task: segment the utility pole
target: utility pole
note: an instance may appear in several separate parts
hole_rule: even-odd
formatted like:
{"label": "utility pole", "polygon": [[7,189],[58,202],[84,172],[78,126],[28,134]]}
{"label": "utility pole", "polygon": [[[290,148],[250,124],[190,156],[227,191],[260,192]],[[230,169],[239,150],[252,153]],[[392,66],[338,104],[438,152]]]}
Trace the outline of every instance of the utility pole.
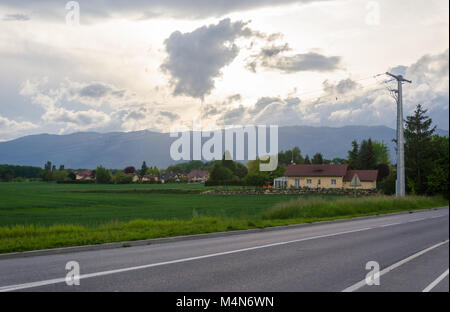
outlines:
{"label": "utility pole", "polygon": [[396,75],[389,73],[385,73],[389,76],[393,77],[398,83],[398,90],[393,90],[397,95],[396,100],[397,98],[397,172],[396,193],[397,197],[403,197],[406,195],[405,186],[406,182],[405,175],[405,168],[404,145],[404,137],[403,114],[403,87],[402,89],[404,83],[412,83],[412,81],[406,79],[401,75]]}

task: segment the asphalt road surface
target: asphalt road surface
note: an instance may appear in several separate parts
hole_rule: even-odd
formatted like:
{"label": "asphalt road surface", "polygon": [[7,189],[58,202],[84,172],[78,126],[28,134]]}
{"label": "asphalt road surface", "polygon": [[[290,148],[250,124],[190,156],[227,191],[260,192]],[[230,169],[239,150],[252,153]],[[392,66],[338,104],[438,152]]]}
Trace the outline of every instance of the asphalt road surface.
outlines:
{"label": "asphalt road surface", "polygon": [[[321,291],[330,292],[353,291],[378,291],[449,292],[449,208],[438,210],[326,223],[272,231],[212,238],[198,239],[148,246],[81,252],[66,254],[0,260],[0,291],[125,291],[252,292],[269,291],[282,292]],[[66,264],[74,260],[79,264],[80,274],[79,285],[68,286],[66,282],[66,274],[76,273],[76,266],[66,268]],[[374,270],[377,264],[380,270],[378,275]],[[371,285],[367,286],[366,275]]]}

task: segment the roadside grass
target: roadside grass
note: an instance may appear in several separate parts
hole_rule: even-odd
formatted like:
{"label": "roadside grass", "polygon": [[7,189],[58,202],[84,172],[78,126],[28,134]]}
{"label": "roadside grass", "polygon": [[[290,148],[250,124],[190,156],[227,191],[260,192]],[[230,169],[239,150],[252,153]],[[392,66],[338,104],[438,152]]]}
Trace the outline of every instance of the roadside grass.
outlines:
{"label": "roadside grass", "polygon": [[384,214],[393,212],[433,208],[437,207],[448,206],[448,201],[441,197],[432,197],[410,196],[403,198],[398,198],[390,196],[372,196],[370,197],[363,197],[355,199],[346,197],[330,200],[322,198],[309,198],[305,199],[299,198],[290,201],[278,203],[263,214],[262,218],[272,220],[299,219],[348,217],[365,215]]}
{"label": "roadside grass", "polygon": [[[196,209],[193,209],[189,220],[136,220],[125,222],[109,222],[102,225],[93,226],[81,225],[61,225],[43,226],[31,224],[0,227],[0,253],[19,252],[24,251],[74,246],[100,244],[112,242],[129,241],[187,235],[240,230],[298,224],[380,214],[448,206],[448,201],[438,197],[411,197],[400,199],[392,197],[377,196],[366,198],[355,199],[347,198],[306,198],[302,197],[282,203],[278,203],[260,213],[238,217],[228,217],[225,212],[222,217],[206,217]],[[213,200],[217,201],[217,197]]]}

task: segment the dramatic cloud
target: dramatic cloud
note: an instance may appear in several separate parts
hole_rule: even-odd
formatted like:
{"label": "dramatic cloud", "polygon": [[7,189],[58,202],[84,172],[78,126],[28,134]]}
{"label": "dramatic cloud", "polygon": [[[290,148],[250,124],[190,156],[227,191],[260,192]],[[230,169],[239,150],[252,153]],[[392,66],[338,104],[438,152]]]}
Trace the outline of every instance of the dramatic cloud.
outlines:
{"label": "dramatic cloud", "polygon": [[171,76],[171,83],[174,88],[173,95],[185,95],[197,98],[203,98],[213,90],[215,85],[214,79],[221,76],[221,71],[223,67],[231,63],[239,53],[239,49],[235,42],[237,38],[257,35],[241,21],[233,22],[229,19],[224,19],[216,25],[205,26],[197,29],[190,33],[174,32],[165,42],[166,49],[168,56],[161,68]]}
{"label": "dramatic cloud", "polygon": [[324,91],[326,94],[337,95],[343,95],[349,93],[347,92],[352,92],[361,87],[358,83],[349,78],[341,81],[334,85],[327,80],[323,82],[323,87]]}
{"label": "dramatic cloud", "polygon": [[413,84],[405,86],[405,95],[406,111],[410,113],[419,102],[429,109],[429,114],[438,125],[447,130],[449,126],[449,52],[448,48],[445,52],[435,55],[426,55],[421,58],[415,63],[408,67],[405,74],[406,78],[412,80]]}
{"label": "dramatic cloud", "polygon": [[170,121],[174,121],[180,118],[177,114],[165,111],[162,111],[161,113],[160,111],[160,115],[165,117],[169,119]]}
{"label": "dramatic cloud", "polygon": [[76,129],[81,130],[90,129],[94,126],[96,127],[100,127],[110,121],[110,117],[106,113],[93,110],[81,111],[75,111],[69,110],[62,108],[55,108],[49,111],[42,117],[44,121],[49,122],[62,124],[72,129]]}
{"label": "dramatic cloud", "polygon": [[[0,5],[0,94],[2,99],[0,112],[3,135],[0,140],[38,133],[68,133],[76,131],[130,131],[148,129],[167,131],[174,124],[190,125],[201,111],[206,128],[214,128],[225,123],[252,124],[257,122],[283,125],[294,124],[321,126],[338,126],[362,124],[395,126],[395,103],[386,90],[385,78],[360,80],[388,70],[403,75],[414,82],[404,86],[405,115],[410,114],[417,103],[424,104],[437,126],[448,130],[448,1],[436,0],[391,1],[379,0],[383,21],[378,25],[366,25],[367,12],[365,2],[357,0],[304,1],[300,0],[130,0],[92,1],[80,0],[80,28],[66,25],[66,0],[1,0]],[[408,17],[395,14],[408,3]],[[436,55],[426,55],[432,51],[446,51]],[[397,46],[408,46],[407,51],[400,51]],[[48,77],[47,83],[40,77]]]}
{"label": "dramatic cloud", "polygon": [[[67,80],[53,88],[49,87],[48,78],[36,81],[28,81],[22,86],[21,95],[30,99],[32,103],[42,108],[44,112],[40,118],[42,122],[40,126],[57,128],[59,133],[70,133],[76,131],[116,131],[120,130],[131,131],[150,129],[163,131],[168,129],[168,125],[180,119],[179,115],[173,112],[157,109],[152,105],[136,95],[101,82],[85,83]],[[7,125],[11,127],[12,123],[10,121]],[[29,124],[23,124],[22,127],[29,126]]]}
{"label": "dramatic cloud", "polygon": [[50,90],[46,90],[47,78],[33,82],[29,80],[24,83],[20,93],[21,95],[31,97],[35,103],[42,105],[44,107],[54,106],[56,102],[73,103],[96,107],[104,105],[113,106],[120,102],[129,100],[126,96],[126,91],[107,84],[98,82],[84,83],[75,82],[67,79],[60,83],[58,87]]}
{"label": "dramatic cloud", "polygon": [[263,47],[259,53],[249,58],[246,67],[253,72],[256,73],[258,67],[266,68],[267,69],[280,71],[286,73],[292,73],[309,71],[316,72],[331,72],[340,69],[341,61],[341,57],[335,56],[330,57],[317,53],[313,52],[301,54],[285,55],[292,50],[287,43],[280,45],[274,45]]}
{"label": "dramatic cloud", "polygon": [[208,119],[210,118],[215,120],[218,125],[225,126],[255,124],[269,124],[282,126],[299,124],[302,121],[298,114],[299,110],[298,109],[301,102],[299,98],[288,98],[284,99],[276,97],[262,97],[252,106],[248,107],[241,105],[237,107],[227,106],[227,102],[221,103],[214,105],[207,105],[204,110],[203,118]]}
{"label": "dramatic cloud", "polygon": [[4,117],[0,116],[0,135],[9,134],[7,133],[12,133],[24,130],[28,130],[36,128],[38,126],[30,122],[20,122],[12,120],[10,120]]}
{"label": "dramatic cloud", "polygon": [[81,90],[79,90],[79,95],[83,97],[85,97],[97,99],[110,95],[119,97],[123,97],[125,91],[121,90],[114,90],[113,88],[103,84],[99,83],[95,83],[81,88]]}
{"label": "dramatic cloud", "polygon": [[[364,124],[371,125],[388,124],[393,127],[395,126],[396,106],[393,98],[389,97],[385,84],[381,83],[373,88],[364,88],[353,81],[348,79],[333,85],[327,81],[324,84],[324,90],[330,94],[341,95],[335,99],[329,96],[316,102],[313,107],[321,116],[322,124],[326,121],[333,126],[340,126],[346,124]],[[405,115],[410,115],[414,110],[417,104],[423,104],[429,111],[429,115],[440,128],[448,129],[449,91],[449,50],[437,55],[426,55],[410,66],[398,66],[390,70],[397,74],[403,74],[414,83],[404,85],[404,109]],[[396,87],[396,83],[392,81],[392,87]]]}
{"label": "dramatic cloud", "polygon": [[[284,99],[279,97],[264,97],[257,100],[255,104],[249,107],[230,107],[226,102],[219,104],[205,106],[204,117],[216,120],[218,124],[226,125],[241,124],[275,124],[280,126],[299,125],[331,126],[336,127],[348,125],[387,125],[395,128],[396,108],[395,102],[386,89],[386,85],[380,80],[378,84],[369,83],[366,87],[349,78],[335,82],[327,80],[323,82],[323,92],[320,97],[313,99],[301,99],[295,96]],[[413,85],[405,85],[404,94],[404,105],[405,115],[412,114],[417,104],[422,103],[429,111],[429,115],[440,128],[448,129],[449,89],[449,65],[448,58],[449,54],[448,50],[438,55],[426,55],[409,67],[401,66],[395,67],[399,71],[403,71],[406,77],[413,80]]]}

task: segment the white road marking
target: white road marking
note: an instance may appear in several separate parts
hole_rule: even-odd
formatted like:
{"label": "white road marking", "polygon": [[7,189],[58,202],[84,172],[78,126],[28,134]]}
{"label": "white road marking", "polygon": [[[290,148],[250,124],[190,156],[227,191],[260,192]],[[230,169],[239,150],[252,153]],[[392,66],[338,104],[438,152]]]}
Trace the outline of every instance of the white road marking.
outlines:
{"label": "white road marking", "polygon": [[[341,232],[316,236],[300,239],[264,245],[241,249],[216,253],[200,256],[187,258],[151,264],[126,268],[100,272],[82,275],[80,275],[80,280],[85,279],[121,273],[145,269],[166,265],[174,264],[198,260],[220,256],[233,254],[267,248],[279,246],[323,238],[327,238],[347,234],[355,233],[375,229],[379,229],[380,225],[374,225],[376,226]],[[60,278],[28,283],[0,287],[0,292],[7,292],[45,286],[62,283],[66,281],[65,276],[64,278]],[[429,217],[395,224],[395,225],[412,223],[427,220],[444,217],[447,215],[439,215],[441,216]]]}
{"label": "white road marking", "polygon": [[443,280],[449,275],[449,269],[447,269],[446,272],[445,272],[434,281],[428,286],[422,291],[424,292],[429,292],[433,289]]}
{"label": "white road marking", "polygon": [[[399,267],[404,264],[409,262],[414,259],[419,257],[420,256],[449,242],[449,240],[440,243],[421,251],[390,266],[384,269],[380,272],[380,277]],[[343,290],[342,292],[353,292],[358,290],[365,286],[367,286],[366,281],[364,278],[363,280]]]}

